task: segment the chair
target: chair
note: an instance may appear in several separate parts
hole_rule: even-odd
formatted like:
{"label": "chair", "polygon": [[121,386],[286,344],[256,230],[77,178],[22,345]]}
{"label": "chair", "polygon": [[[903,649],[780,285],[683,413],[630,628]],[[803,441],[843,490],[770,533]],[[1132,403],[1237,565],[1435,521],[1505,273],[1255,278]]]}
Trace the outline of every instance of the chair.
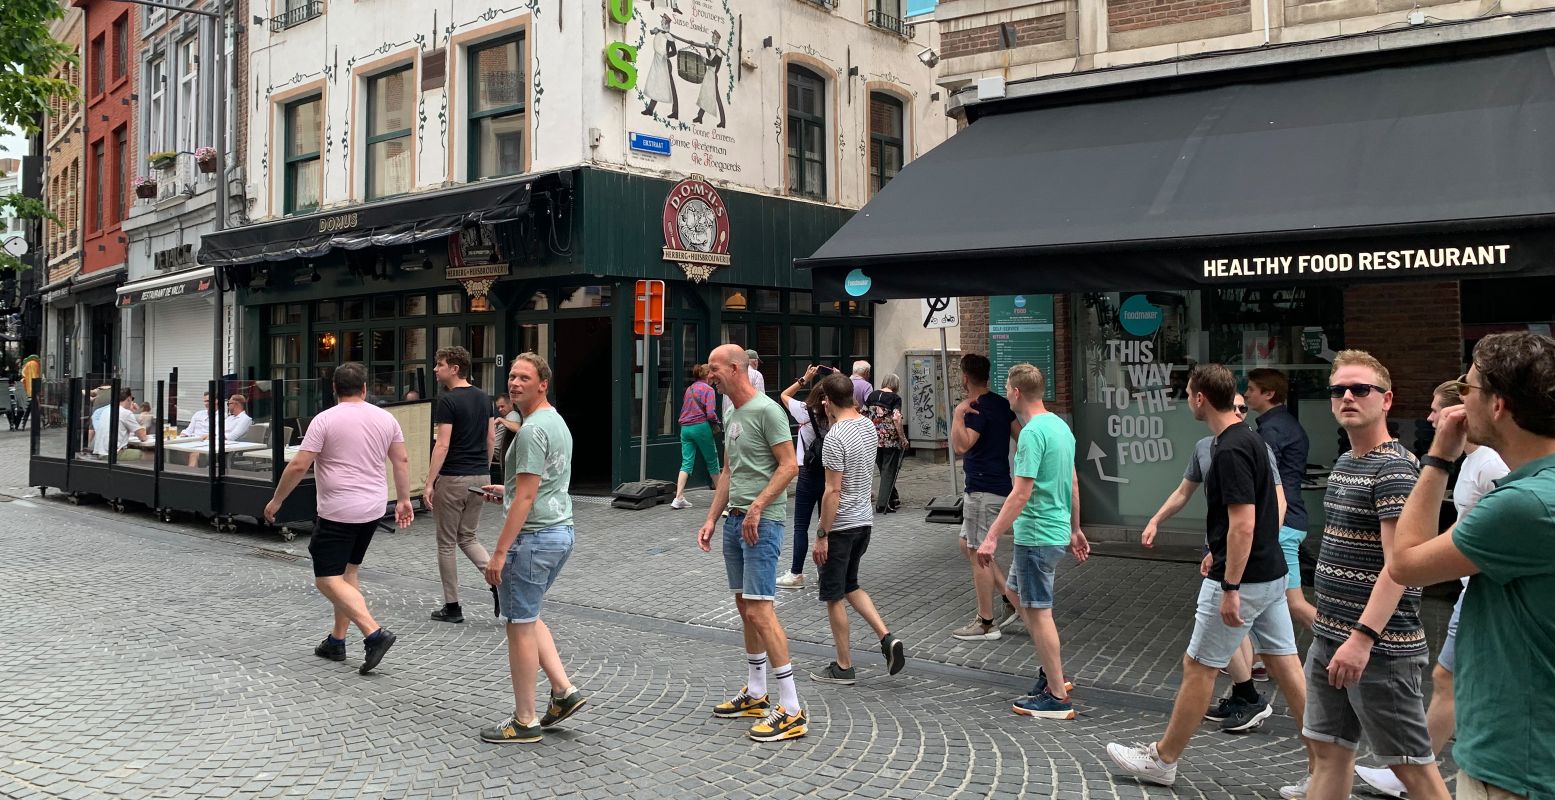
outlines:
{"label": "chair", "polygon": [[253,443],[263,443],[268,441],[268,435],[270,427],[270,423],[266,422],[252,423],[248,429],[242,436],[238,437],[237,441]]}

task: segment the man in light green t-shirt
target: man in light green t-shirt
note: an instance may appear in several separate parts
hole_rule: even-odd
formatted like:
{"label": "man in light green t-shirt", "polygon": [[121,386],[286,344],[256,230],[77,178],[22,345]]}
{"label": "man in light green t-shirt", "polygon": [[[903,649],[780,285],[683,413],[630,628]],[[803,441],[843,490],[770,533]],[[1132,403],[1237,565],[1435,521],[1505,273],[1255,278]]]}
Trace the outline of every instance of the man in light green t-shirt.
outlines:
{"label": "man in light green t-shirt", "polygon": [[[569,490],[573,442],[569,427],[547,399],[551,371],[543,356],[526,352],[514,357],[508,379],[508,393],[525,420],[505,458],[506,485],[484,487],[490,498],[500,493],[507,513],[486,570],[486,579],[497,591],[501,615],[507,618],[506,632],[515,709],[506,721],[480,731],[482,740],[500,743],[539,742],[544,728],[552,727],[579,710],[585,698],[568,680],[551,632],[539,616],[546,594],[568,559],[574,544],[573,518]],[[542,664],[552,690],[547,712],[536,720],[536,683]]]}
{"label": "man in light green t-shirt", "polygon": [[[786,634],[774,610],[778,564],[783,540],[787,485],[799,474],[786,413],[770,398],[758,391],[749,378],[746,350],[728,343],[713,350],[709,359],[709,380],[730,399],[735,409],[725,417],[725,469],[719,477],[717,491],[698,535],[698,546],[707,553],[723,510],[729,509],[722,530],[722,549],[727,575],[742,621],[748,670],[747,685],[731,700],[714,706],[713,714],[721,718],[760,717],[746,735],[755,741],[768,742],[800,737],[807,733],[807,718],[798,700]],[[770,703],[767,690],[769,658],[772,678],[777,684],[779,703]]]}
{"label": "man in light green t-shirt", "polygon": [[[1472,575],[1465,592],[1457,636],[1454,681],[1456,736],[1452,756],[1461,769],[1456,788],[1458,800],[1555,800],[1555,637],[1555,499],[1555,338],[1525,332],[1488,335],[1475,346],[1472,369],[1456,382],[1463,404],[1442,410],[1428,455],[1422,458],[1420,476],[1391,535],[1384,527],[1382,537],[1390,578],[1405,586],[1426,586]],[[1469,441],[1495,450],[1511,471],[1443,536],[1437,536],[1437,517],[1446,491],[1449,472]]]}
{"label": "man in light green t-shirt", "polygon": [[977,551],[982,564],[992,563],[1000,534],[1013,528],[1015,551],[1007,587],[1019,593],[1022,618],[1029,630],[1040,664],[1038,679],[1030,695],[1015,699],[1012,709],[1016,714],[1051,719],[1075,719],[1075,711],[1068,697],[1069,684],[1062,669],[1060,641],[1052,611],[1054,600],[1053,590],[1057,567],[1068,550],[1082,563],[1089,555],[1089,545],[1079,526],[1078,500],[1074,475],[1075,440],[1066,423],[1044,407],[1045,378],[1036,366],[1021,363],[1010,368],[1006,385],[1009,401],[1018,418],[1024,421],[1017,443],[1012,491]]}

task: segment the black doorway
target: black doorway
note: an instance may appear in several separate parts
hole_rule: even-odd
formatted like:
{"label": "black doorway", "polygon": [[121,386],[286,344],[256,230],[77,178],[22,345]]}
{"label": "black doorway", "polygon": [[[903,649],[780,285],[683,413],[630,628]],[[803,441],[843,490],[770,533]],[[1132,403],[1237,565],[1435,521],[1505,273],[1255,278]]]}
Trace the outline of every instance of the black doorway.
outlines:
{"label": "black doorway", "polygon": [[556,318],[552,385],[554,401],[572,433],[574,441],[571,488],[572,493],[590,495],[607,495],[613,488],[611,482],[613,453],[612,436],[613,416],[611,410],[612,384],[611,320],[607,317]]}

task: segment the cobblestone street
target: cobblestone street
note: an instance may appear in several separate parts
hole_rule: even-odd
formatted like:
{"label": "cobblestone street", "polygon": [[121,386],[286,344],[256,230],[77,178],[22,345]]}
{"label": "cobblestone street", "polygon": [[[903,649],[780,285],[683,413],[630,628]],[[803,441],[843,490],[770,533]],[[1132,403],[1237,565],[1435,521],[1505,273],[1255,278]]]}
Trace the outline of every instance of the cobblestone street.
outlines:
{"label": "cobblestone street", "polygon": [[[864,583],[912,658],[905,673],[887,678],[867,626],[854,622],[858,687],[799,685],[813,722],[809,737],[782,745],[758,745],[743,738],[743,724],[715,720],[707,708],[738,690],[743,679],[737,620],[718,554],[702,554],[692,542],[710,493],[693,492],[691,510],[618,511],[587,497],[577,503],[578,547],[552,593],[546,612],[575,681],[591,700],[584,712],[536,747],[480,743],[476,730],[504,716],[510,705],[503,640],[474,567],[461,563],[469,624],[434,624],[426,616],[439,602],[431,519],[421,514],[410,531],[379,536],[368,556],[363,580],[373,612],[402,639],[374,676],[357,676],[361,638],[353,631],[346,664],[322,662],[310,653],[328,622],[328,604],[313,590],[304,535],[289,544],[257,526],[221,535],[199,520],[163,525],[142,511],[116,515],[103,506],[74,506],[25,488],[25,440],[13,433],[0,443],[0,596],[11,611],[0,624],[0,797],[446,796],[707,797],[1273,797],[1305,769],[1289,718],[1277,717],[1255,734],[1237,737],[1203,729],[1170,791],[1113,776],[1102,748],[1107,741],[1148,741],[1164,728],[1198,579],[1192,564],[1103,556],[1060,572],[1058,618],[1082,716],[1066,724],[1011,715],[1008,700],[1028,687],[1037,667],[1026,635],[973,645],[948,636],[972,614],[968,571],[955,546],[955,527],[922,523],[921,511],[881,517],[865,568]],[[816,601],[812,566],[809,586],[779,598],[800,673],[830,659],[824,610]],[[494,540],[499,515],[491,508],[482,521],[483,540]],[[1445,610],[1432,600],[1433,644]]]}

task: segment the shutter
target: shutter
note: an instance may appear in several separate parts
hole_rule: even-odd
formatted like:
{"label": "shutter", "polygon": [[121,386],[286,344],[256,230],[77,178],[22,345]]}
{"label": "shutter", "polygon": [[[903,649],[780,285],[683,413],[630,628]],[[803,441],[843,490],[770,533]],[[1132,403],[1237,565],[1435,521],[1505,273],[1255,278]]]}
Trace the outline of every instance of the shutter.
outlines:
{"label": "shutter", "polygon": [[213,303],[205,298],[193,298],[150,304],[146,318],[146,346],[149,351],[151,367],[147,394],[153,399],[154,381],[166,381],[174,368],[178,368],[177,418],[180,423],[186,422],[201,405],[202,395],[212,377],[212,347]]}

